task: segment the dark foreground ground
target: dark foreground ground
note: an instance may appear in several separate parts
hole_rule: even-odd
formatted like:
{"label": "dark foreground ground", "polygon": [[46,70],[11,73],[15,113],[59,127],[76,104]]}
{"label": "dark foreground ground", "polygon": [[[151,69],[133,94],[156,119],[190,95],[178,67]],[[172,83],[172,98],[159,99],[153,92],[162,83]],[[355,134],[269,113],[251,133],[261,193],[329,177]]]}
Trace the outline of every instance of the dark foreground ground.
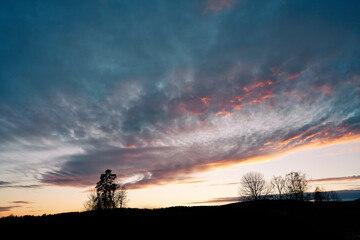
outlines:
{"label": "dark foreground ground", "polygon": [[97,236],[103,239],[128,239],[133,238],[138,239],[142,238],[179,239],[204,239],[208,238],[215,239],[341,239],[360,239],[360,202],[328,202],[320,203],[289,201],[270,201],[263,201],[238,203],[220,206],[192,207],[175,207],[160,209],[118,209],[106,211],[76,212],[42,216],[7,217],[0,219],[0,228],[3,234],[9,232],[31,235],[50,233],[51,238],[63,235],[73,239],[76,235],[93,239]]}

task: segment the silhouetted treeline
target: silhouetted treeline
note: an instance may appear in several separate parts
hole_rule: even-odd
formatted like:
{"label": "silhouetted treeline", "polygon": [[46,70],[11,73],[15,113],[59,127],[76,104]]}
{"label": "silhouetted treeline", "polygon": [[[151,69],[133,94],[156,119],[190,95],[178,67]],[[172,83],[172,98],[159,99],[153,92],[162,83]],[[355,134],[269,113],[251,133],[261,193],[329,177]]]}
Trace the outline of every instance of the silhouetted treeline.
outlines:
{"label": "silhouetted treeline", "polygon": [[360,203],[355,201],[351,202],[322,202],[318,203],[292,200],[260,200],[217,206],[193,207],[175,207],[160,209],[135,209],[127,208],[76,213],[68,213],[35,217],[31,216],[19,217],[9,217],[0,219],[0,227],[7,232],[17,229],[31,233],[41,233],[44,229],[62,233],[67,232],[73,236],[74,232],[93,235],[106,235],[110,237],[119,232],[123,234],[127,233],[137,238],[142,237],[164,237],[168,238],[195,237],[200,237],[204,238],[217,236],[226,239],[235,236],[244,239],[354,239],[360,235],[360,222],[358,218],[360,214]]}
{"label": "silhouetted treeline", "polygon": [[266,182],[263,174],[258,172],[247,172],[241,179],[239,189],[239,201],[254,201],[267,199],[284,200],[282,199],[305,201],[314,200],[315,202],[336,201],[340,201],[341,199],[335,191],[326,191],[322,188],[316,187],[314,192],[307,192],[310,190],[309,181],[305,173],[299,172],[291,172],[285,175],[285,177],[279,176],[274,176],[270,182]]}

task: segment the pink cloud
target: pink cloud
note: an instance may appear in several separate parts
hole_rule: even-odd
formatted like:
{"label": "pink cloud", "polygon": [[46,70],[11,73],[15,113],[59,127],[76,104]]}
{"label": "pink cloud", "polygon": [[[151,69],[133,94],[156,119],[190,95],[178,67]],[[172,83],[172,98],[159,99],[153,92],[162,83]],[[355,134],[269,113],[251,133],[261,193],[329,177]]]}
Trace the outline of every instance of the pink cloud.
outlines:
{"label": "pink cloud", "polygon": [[360,175],[355,175],[353,176],[336,177],[330,178],[314,179],[309,182],[324,182],[341,181],[355,181],[360,180]]}
{"label": "pink cloud", "polygon": [[297,74],[288,75],[286,79],[289,80],[297,79],[300,75],[300,73],[295,73]]}
{"label": "pink cloud", "polygon": [[238,0],[207,0],[205,8],[204,13],[213,12],[221,12],[224,7],[228,9],[232,7],[237,1]]}
{"label": "pink cloud", "polygon": [[319,90],[325,95],[331,94],[332,92],[332,86],[328,84],[326,84],[319,87],[316,87],[315,90]]}

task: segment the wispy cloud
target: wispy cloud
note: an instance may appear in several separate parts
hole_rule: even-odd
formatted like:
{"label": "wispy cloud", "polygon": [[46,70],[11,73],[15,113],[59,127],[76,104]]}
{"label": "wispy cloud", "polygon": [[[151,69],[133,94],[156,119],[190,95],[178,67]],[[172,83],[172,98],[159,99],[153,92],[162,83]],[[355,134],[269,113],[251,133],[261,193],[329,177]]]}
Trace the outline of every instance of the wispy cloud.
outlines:
{"label": "wispy cloud", "polygon": [[232,7],[235,3],[239,1],[240,0],[206,0],[206,5],[204,11],[204,13],[213,12],[218,12],[222,10],[223,8],[227,8],[228,9]]}
{"label": "wispy cloud", "polygon": [[218,197],[220,198],[215,198],[208,200],[196,202],[191,202],[187,204],[222,204],[238,202],[239,201],[239,197]]}
{"label": "wispy cloud", "polygon": [[40,188],[44,186],[43,184],[30,184],[26,185],[12,184],[8,184],[4,185],[0,185],[0,189],[3,188],[12,188],[27,189],[27,188],[31,189]]}
{"label": "wispy cloud", "polygon": [[17,201],[9,201],[9,203],[16,204],[31,204],[34,202],[26,201],[19,200]]}
{"label": "wispy cloud", "polygon": [[10,211],[14,208],[17,208],[22,207],[22,204],[27,204],[25,205],[32,204],[34,203],[29,201],[17,200],[19,201],[9,201],[7,202],[11,204],[15,204],[17,205],[4,206],[0,206],[0,212],[5,212]]}
{"label": "wispy cloud", "polygon": [[21,207],[19,206],[3,206],[1,207],[0,205],[0,212],[5,212],[10,211],[14,208]]}
{"label": "wispy cloud", "polygon": [[352,176],[336,177],[329,178],[325,178],[315,179],[310,180],[310,182],[329,182],[346,181],[356,181],[360,180],[360,175],[356,176],[356,175]]}
{"label": "wispy cloud", "polygon": [[4,181],[0,181],[0,187],[6,185],[11,184],[8,182]]}

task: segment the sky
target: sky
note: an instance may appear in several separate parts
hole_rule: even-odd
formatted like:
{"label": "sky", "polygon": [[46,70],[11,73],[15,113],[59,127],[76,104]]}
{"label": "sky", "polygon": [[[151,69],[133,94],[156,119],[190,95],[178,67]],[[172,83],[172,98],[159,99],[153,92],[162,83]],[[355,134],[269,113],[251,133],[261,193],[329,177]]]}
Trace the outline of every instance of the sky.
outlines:
{"label": "sky", "polygon": [[0,216],[50,213],[81,210],[89,189],[94,187],[100,175],[107,169],[111,169],[128,189],[129,207],[164,207],[178,205],[221,204],[235,200],[241,176],[248,171],[259,171],[269,180],[275,175],[284,175],[292,170],[307,173],[312,185],[360,195],[360,14],[360,2],[355,0],[339,1],[335,0],[303,1],[270,0],[150,0],[119,1],[115,0],[64,1],[26,0],[4,0],[0,12]]}

